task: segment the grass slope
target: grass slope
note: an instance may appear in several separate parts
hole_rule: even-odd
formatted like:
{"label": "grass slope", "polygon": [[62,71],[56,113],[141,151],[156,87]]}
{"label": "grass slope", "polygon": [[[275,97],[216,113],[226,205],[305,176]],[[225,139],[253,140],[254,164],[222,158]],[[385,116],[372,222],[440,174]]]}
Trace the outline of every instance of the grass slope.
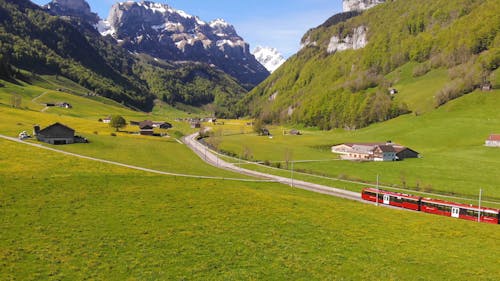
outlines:
{"label": "grass slope", "polygon": [[294,160],[327,160],[337,157],[329,151],[332,145],[345,142],[382,142],[389,140],[411,147],[422,154],[423,159],[409,159],[400,162],[386,163],[357,163],[342,161],[314,162],[310,163],[296,163],[295,168],[335,177],[355,179],[363,181],[374,182],[377,174],[381,176],[382,183],[388,185],[405,186],[422,190],[443,192],[476,197],[481,187],[486,195],[499,201],[500,197],[500,190],[497,184],[500,180],[500,176],[497,171],[500,167],[500,149],[484,147],[484,140],[492,133],[500,133],[500,113],[498,109],[500,102],[500,90],[490,92],[476,92],[451,102],[445,106],[423,115],[406,115],[390,121],[378,124],[356,131],[335,130],[330,132],[305,130],[303,136],[282,136],[282,128],[278,127],[271,131],[274,135],[273,139],[251,135],[234,135],[225,137],[221,145],[221,149],[241,154],[242,147],[247,147],[253,154],[254,159],[276,161],[284,161],[287,150],[292,152]]}
{"label": "grass slope", "polygon": [[498,226],[481,224],[436,216],[379,208],[272,184],[233,183],[218,181],[203,181],[142,174],[134,171],[56,154],[22,145],[0,140],[0,210],[2,225],[0,232],[0,280],[65,280],[88,279],[120,280],[189,279],[199,280],[244,279],[272,280],[295,279],[404,280],[455,279],[494,280],[500,277],[495,255],[500,249],[498,243]]}

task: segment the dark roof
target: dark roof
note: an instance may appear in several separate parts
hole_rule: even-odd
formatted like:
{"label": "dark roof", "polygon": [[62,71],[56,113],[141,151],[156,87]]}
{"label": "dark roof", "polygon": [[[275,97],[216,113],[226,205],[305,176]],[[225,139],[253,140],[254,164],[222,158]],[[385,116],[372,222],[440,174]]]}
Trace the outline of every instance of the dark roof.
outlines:
{"label": "dark roof", "polygon": [[39,135],[43,135],[47,137],[66,137],[72,135],[74,135],[75,131],[75,130],[69,127],[58,122],[55,123],[43,129],[38,132]]}
{"label": "dark roof", "polygon": [[379,149],[383,152],[396,152],[396,151],[393,146],[389,145],[379,145],[376,147],[381,148]]}
{"label": "dark roof", "polygon": [[409,151],[413,152],[417,154],[421,154],[420,153],[410,148],[402,146],[398,146],[394,147],[394,148],[397,154],[398,153],[405,151]]}
{"label": "dark roof", "polygon": [[153,122],[149,120],[146,120],[139,123],[140,130],[141,129],[153,129],[154,122],[153,124]]}

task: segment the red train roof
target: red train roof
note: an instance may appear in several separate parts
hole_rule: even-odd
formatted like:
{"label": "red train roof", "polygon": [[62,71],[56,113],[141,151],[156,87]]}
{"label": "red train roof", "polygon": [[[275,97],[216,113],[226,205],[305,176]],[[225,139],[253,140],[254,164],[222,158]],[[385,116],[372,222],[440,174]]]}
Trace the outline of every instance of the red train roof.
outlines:
{"label": "red train roof", "polygon": [[383,194],[387,194],[395,196],[409,198],[413,199],[418,200],[422,197],[418,196],[402,193],[397,192],[393,192],[385,190],[373,188],[366,188],[362,191],[367,191],[375,193]]}

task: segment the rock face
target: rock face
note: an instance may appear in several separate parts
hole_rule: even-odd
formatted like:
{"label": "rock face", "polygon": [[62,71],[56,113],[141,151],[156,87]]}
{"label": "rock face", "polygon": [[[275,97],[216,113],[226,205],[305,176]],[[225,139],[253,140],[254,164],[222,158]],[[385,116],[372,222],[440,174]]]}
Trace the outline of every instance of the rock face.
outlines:
{"label": "rock face", "polygon": [[217,19],[210,22],[205,22],[196,17],[175,9],[167,5],[145,1],[139,2],[116,3],[111,9],[107,21],[101,21],[97,26],[102,35],[111,35],[124,47],[132,52],[141,52],[159,58],[171,61],[196,61],[214,65],[235,78],[250,88],[263,81],[270,74],[255,58],[249,51],[249,46],[237,33],[234,27],[222,19]]}
{"label": "rock face", "polygon": [[345,38],[341,38],[337,36],[332,37],[328,46],[327,51],[329,53],[333,53],[339,51],[343,51],[351,49],[355,50],[363,48],[367,45],[368,41],[367,40],[367,28],[364,26],[360,26],[354,29],[351,35],[346,36]]}
{"label": "rock face", "polygon": [[277,49],[269,47],[266,47],[258,46],[253,50],[253,54],[256,58],[268,71],[272,73],[273,72],[283,64],[286,60]]}
{"label": "rock face", "polygon": [[50,13],[54,15],[62,16],[66,16],[80,18],[92,24],[96,24],[99,22],[99,18],[96,13],[93,13],[88,3],[84,0],[54,0],[42,7]]}
{"label": "rock face", "polygon": [[361,11],[369,9],[379,4],[386,2],[386,0],[343,0],[343,10],[344,12],[355,11]]}

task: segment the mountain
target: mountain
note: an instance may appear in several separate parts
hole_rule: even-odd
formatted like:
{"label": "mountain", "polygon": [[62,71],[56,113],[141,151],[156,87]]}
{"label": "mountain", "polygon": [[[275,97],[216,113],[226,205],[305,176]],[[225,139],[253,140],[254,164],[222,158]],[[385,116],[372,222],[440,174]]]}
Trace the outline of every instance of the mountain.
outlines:
{"label": "mountain", "polygon": [[[180,103],[197,106],[209,105],[214,114],[223,117],[229,117],[229,108],[247,92],[240,86],[235,79],[218,69],[206,64],[191,62],[176,64],[158,59],[142,54],[134,54],[116,45],[116,40],[101,36],[87,16],[93,14],[85,9],[71,15],[53,16],[46,12],[54,13],[67,11],[65,4],[74,2],[55,1],[42,8],[26,0],[1,0],[0,5],[0,76],[5,79],[29,81],[38,74],[64,76],[99,95],[113,99],[130,107],[147,111],[152,110],[155,99],[160,99],[173,105]],[[87,7],[86,2],[77,1],[83,8]]]}
{"label": "mountain", "polygon": [[[323,129],[340,128],[356,129],[377,122],[381,122],[407,113],[424,114],[454,99],[478,89],[484,84],[492,84],[494,88],[499,87],[500,75],[498,68],[500,64],[500,7],[497,0],[461,0],[457,1],[439,0],[399,0],[389,1],[364,11],[350,11],[333,16],[321,25],[308,31],[303,37],[301,50],[289,59],[267,79],[250,92],[236,107],[239,115],[251,115],[267,123],[291,123],[318,127]],[[390,94],[392,88],[405,88],[409,82],[421,84],[410,92],[401,92],[394,95]],[[360,1],[346,1],[353,5]],[[373,1],[363,1],[365,6]]]}
{"label": "mountain", "polygon": [[97,24],[100,19],[97,14],[92,12],[90,7],[88,3],[84,0],[54,0],[42,7],[52,14],[60,16],[77,17],[82,19],[92,24]]}
{"label": "mountain", "polygon": [[252,52],[252,53],[255,57],[268,71],[272,73],[273,72],[283,64],[286,60],[278,50],[274,48],[268,47],[257,46]]}
{"label": "mountain", "polygon": [[213,65],[234,77],[248,88],[252,88],[268,77],[269,73],[255,58],[249,51],[249,45],[237,33],[234,27],[222,19],[217,19],[210,22],[205,22],[198,18],[164,4],[145,1],[143,2],[130,2],[116,3],[111,9],[107,21],[103,21],[99,25],[100,32],[104,35],[110,35],[118,41],[123,47],[132,52],[145,53],[154,57],[175,62],[195,61]]}

